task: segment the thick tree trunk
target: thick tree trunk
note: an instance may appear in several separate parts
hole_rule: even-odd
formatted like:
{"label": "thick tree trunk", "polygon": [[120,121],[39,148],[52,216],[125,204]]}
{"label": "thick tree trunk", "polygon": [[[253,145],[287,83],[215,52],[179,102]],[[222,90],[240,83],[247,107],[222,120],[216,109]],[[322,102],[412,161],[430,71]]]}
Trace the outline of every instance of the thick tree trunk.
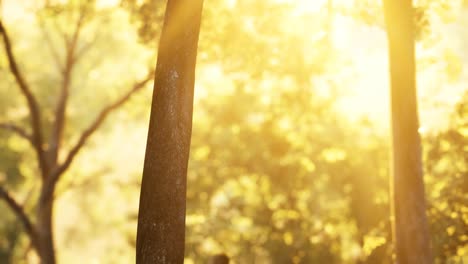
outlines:
{"label": "thick tree trunk", "polygon": [[53,199],[47,193],[53,193],[53,191],[47,191],[43,189],[41,195],[39,199],[37,215],[37,222],[36,226],[37,230],[38,245],[37,248],[40,259],[42,264],[55,264],[55,257],[52,221],[53,213]]}
{"label": "thick tree trunk", "polygon": [[167,4],[165,19],[160,42],[149,128],[142,181],[138,222],[136,257],[137,263],[183,263],[184,257],[185,229],[186,177],[189,154],[192,122],[195,65],[203,0],[169,0]]}
{"label": "thick tree trunk", "polygon": [[421,145],[418,130],[419,125],[417,110],[415,53],[413,11],[411,0],[385,0],[384,4],[387,33],[389,41],[391,90],[392,135],[393,141],[393,211],[394,215],[393,228],[395,243],[396,260],[398,264],[409,264],[432,263],[429,234],[427,221],[421,155]]}

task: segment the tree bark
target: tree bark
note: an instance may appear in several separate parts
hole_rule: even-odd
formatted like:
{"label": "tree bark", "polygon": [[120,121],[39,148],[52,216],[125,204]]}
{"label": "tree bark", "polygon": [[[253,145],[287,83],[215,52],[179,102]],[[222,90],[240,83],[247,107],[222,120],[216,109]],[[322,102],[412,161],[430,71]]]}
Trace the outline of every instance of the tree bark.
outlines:
{"label": "tree bark", "polygon": [[421,145],[418,130],[417,98],[416,93],[416,75],[413,11],[411,0],[385,0],[384,5],[387,34],[389,42],[389,55],[391,91],[392,136],[393,146],[393,205],[393,229],[395,244],[396,262],[400,264],[432,263],[429,234],[427,220],[421,156]]}
{"label": "tree bark", "polygon": [[195,69],[198,40],[203,0],[168,0],[165,17],[159,48],[147,143],[141,189],[138,222],[136,253],[136,263],[183,263],[184,257],[185,228],[186,180],[192,125],[192,117]]}

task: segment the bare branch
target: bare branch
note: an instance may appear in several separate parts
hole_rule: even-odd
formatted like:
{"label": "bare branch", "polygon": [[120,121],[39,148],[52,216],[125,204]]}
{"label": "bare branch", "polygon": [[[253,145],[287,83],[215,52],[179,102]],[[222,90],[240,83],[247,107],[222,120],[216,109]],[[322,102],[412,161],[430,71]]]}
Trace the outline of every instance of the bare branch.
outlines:
{"label": "bare branch", "polygon": [[74,32],[70,40],[66,42],[66,55],[65,62],[62,74],[63,74],[63,78],[60,95],[55,110],[55,119],[53,124],[52,133],[49,142],[48,156],[50,164],[56,164],[61,141],[65,124],[65,117],[72,77],[72,72],[76,62],[75,57],[75,51],[80,32],[82,28],[86,12],[85,8],[81,8]]}
{"label": "bare branch", "polygon": [[68,37],[67,36],[64,30],[58,21],[58,20],[55,19],[53,22],[55,30],[59,33],[65,42],[66,42]]}
{"label": "bare branch", "polygon": [[[90,3],[85,2],[84,1],[80,6],[78,12],[78,17],[76,25],[74,30],[71,36],[67,35],[64,31],[62,34],[65,42],[65,45],[67,48],[72,46],[75,44],[78,37],[80,33],[79,31],[80,31],[85,20],[87,12],[89,12]],[[68,13],[71,21],[73,19],[71,13]],[[57,26],[59,26],[58,23]]]}
{"label": "bare branch", "polygon": [[96,26],[97,30],[94,34],[93,38],[82,45],[82,47],[78,50],[77,51],[75,57],[76,61],[79,61],[85,53],[89,51],[97,42],[98,40],[102,35],[100,31],[104,24],[103,22],[107,19],[108,19],[108,13],[99,12],[99,18],[98,23]]}
{"label": "bare branch", "polygon": [[132,95],[143,88],[149,81],[153,79],[154,72],[150,72],[145,79],[134,84],[132,88],[126,93],[121,97],[113,103],[102,109],[94,121],[88,128],[84,130],[74,147],[70,150],[63,163],[59,166],[52,172],[52,176],[48,184],[52,186],[56,184],[63,172],[66,171],[78,153],[92,134],[98,129],[108,115],[114,110],[121,106],[130,99]]}
{"label": "bare branch", "polygon": [[30,114],[32,130],[32,142],[37,154],[42,177],[45,178],[48,172],[48,167],[42,146],[43,146],[42,130],[41,126],[40,115],[40,110],[36,99],[18,67],[16,60],[13,53],[10,39],[4,26],[2,20],[0,20],[0,33],[3,37],[5,49],[11,72],[14,76],[19,87],[27,102]]}
{"label": "bare branch", "polygon": [[0,186],[0,199],[4,200],[6,203],[10,208],[16,215],[23,225],[24,228],[30,238],[33,245],[38,245],[36,244],[37,238],[37,234],[35,229],[29,218],[26,214],[23,207],[19,204],[3,186]]}
{"label": "bare branch", "polygon": [[7,123],[0,123],[0,128],[2,129],[9,130],[16,133],[18,135],[23,138],[27,140],[31,143],[33,144],[33,141],[31,136],[22,128],[13,124]]}
{"label": "bare branch", "polygon": [[90,175],[89,175],[84,179],[80,181],[74,179],[54,193],[54,199],[58,197],[62,196],[66,193],[73,190],[87,188],[91,184],[97,179],[99,178],[98,176],[107,173],[105,172],[109,170],[108,168],[104,168],[100,170]]}
{"label": "bare branch", "polygon": [[37,17],[42,34],[49,49],[51,53],[55,63],[59,71],[62,72],[63,70],[63,66],[61,62],[59,54],[50,36],[44,21],[43,17],[39,14],[38,13]]}
{"label": "bare branch", "polygon": [[99,36],[100,35],[96,33],[96,34],[93,38],[93,39],[87,42],[76,52],[75,57],[75,62],[79,61],[82,58],[86,52],[90,50],[92,46],[96,43]]}

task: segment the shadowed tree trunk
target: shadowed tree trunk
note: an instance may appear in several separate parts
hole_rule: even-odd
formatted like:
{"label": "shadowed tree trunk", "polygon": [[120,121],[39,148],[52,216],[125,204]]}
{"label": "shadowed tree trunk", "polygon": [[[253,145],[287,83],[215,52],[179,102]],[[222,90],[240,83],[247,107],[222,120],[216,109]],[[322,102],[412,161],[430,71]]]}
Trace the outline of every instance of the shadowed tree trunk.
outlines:
{"label": "shadowed tree trunk", "polygon": [[186,177],[190,146],[196,57],[203,0],[168,0],[165,17],[159,48],[152,105],[141,189],[136,248],[136,263],[184,263],[185,226],[186,186]]}
{"label": "shadowed tree trunk", "polygon": [[416,91],[416,77],[415,54],[413,11],[411,0],[385,0],[384,5],[388,39],[389,41],[391,92],[392,133],[393,145],[393,229],[395,244],[396,260],[398,264],[409,264],[432,263],[430,247],[430,240],[427,221],[421,155],[421,145],[418,130],[417,100]]}
{"label": "shadowed tree trunk", "polygon": [[[53,224],[52,220],[53,216],[53,201],[52,197],[44,197],[44,189],[42,189],[42,193],[40,198],[39,198],[37,210],[37,222],[36,226],[37,230],[38,248],[38,253],[40,257],[42,263],[52,264],[56,262],[55,259],[54,243],[53,230]],[[55,191],[51,191],[52,195]]]}
{"label": "shadowed tree trunk", "polygon": [[228,256],[225,254],[218,254],[211,257],[210,264],[229,264],[230,261]]}

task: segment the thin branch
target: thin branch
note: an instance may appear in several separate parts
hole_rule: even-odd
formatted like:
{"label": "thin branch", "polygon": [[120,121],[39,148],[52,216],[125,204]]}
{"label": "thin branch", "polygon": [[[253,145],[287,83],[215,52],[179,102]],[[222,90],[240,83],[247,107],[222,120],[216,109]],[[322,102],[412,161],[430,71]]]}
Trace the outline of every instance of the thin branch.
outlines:
{"label": "thin branch", "polygon": [[91,40],[90,40],[83,44],[81,48],[77,51],[75,56],[75,60],[78,61],[82,58],[84,54],[90,50],[98,41],[98,40],[102,35],[100,31],[103,26],[104,23],[103,23],[106,18],[105,16],[109,14],[105,13],[99,13],[99,18],[100,18],[98,23],[96,26],[97,30]]}
{"label": "thin branch", "polygon": [[47,28],[44,21],[43,17],[39,14],[38,13],[37,17],[42,34],[49,49],[51,53],[55,63],[60,72],[64,71],[63,70],[63,66],[60,60],[60,57],[56,47],[55,46],[48,32],[47,33]]}
{"label": "thin branch", "polygon": [[6,203],[16,215],[19,219],[23,225],[27,233],[30,238],[33,245],[38,245],[36,244],[37,238],[37,234],[35,229],[29,218],[26,214],[23,207],[19,204],[3,186],[0,186],[0,199],[4,200]]}
{"label": "thin branch", "polygon": [[60,34],[64,41],[66,42],[68,37],[67,36],[67,35],[61,25],[56,18],[55,20],[53,20],[54,27],[56,31]]}
{"label": "thin branch", "polygon": [[79,182],[75,179],[64,186],[58,191],[55,192],[54,199],[58,197],[62,196],[69,191],[76,190],[76,189],[85,188],[89,186],[94,181],[99,178],[98,176],[107,173],[105,172],[109,170],[108,168],[104,168],[96,172],[91,175],[89,175],[83,180],[79,181]]}
{"label": "thin branch", "polygon": [[75,29],[71,38],[67,43],[66,52],[66,57],[63,72],[63,78],[60,95],[56,106],[55,113],[55,119],[53,124],[52,133],[49,142],[48,157],[50,164],[56,165],[58,154],[65,124],[65,119],[67,104],[68,103],[69,91],[72,79],[72,71],[75,64],[75,53],[76,45],[78,41],[79,35],[82,28],[85,16],[85,8],[82,8],[78,19],[76,25]]}
{"label": "thin branch", "polygon": [[[80,7],[79,7],[77,23],[72,35],[70,36],[64,33],[63,32],[63,36],[65,43],[65,47],[69,47],[73,46],[76,41],[82,26],[86,17],[86,13],[89,11],[90,3],[86,2],[82,3]],[[69,12],[70,17],[72,17]],[[72,20],[72,18],[69,19]]]}
{"label": "thin branch", "polygon": [[14,132],[19,136],[27,140],[33,144],[33,141],[31,136],[22,128],[13,124],[7,123],[0,123],[0,128]]}
{"label": "thin branch", "polygon": [[[130,90],[117,100],[103,109],[101,111],[96,118],[87,129],[84,130],[74,147],[70,150],[63,163],[59,166],[52,172],[52,176],[48,184],[53,186],[57,183],[60,177],[68,168],[78,153],[85,144],[89,138],[100,126],[108,115],[114,110],[121,106],[130,99],[132,95],[143,88],[149,81],[153,79],[154,72],[150,72],[147,77],[143,80],[134,84]],[[51,192],[47,195],[50,196]]]}
{"label": "thin branch", "polygon": [[86,142],[89,137],[96,131],[110,113],[128,101],[133,94],[145,86],[147,82],[152,79],[151,75],[144,80],[135,84],[132,89],[122,96],[122,97],[103,109],[99,114],[95,120],[82,134],[79,139],[77,144],[72,148],[64,162],[55,173],[61,173],[67,169],[78,152]]}
{"label": "thin branch", "polygon": [[11,72],[14,76],[19,87],[22,93],[26,98],[30,114],[31,120],[32,132],[32,142],[37,154],[42,177],[44,178],[48,172],[48,168],[43,149],[42,148],[43,144],[42,131],[40,117],[40,110],[36,99],[18,67],[16,60],[13,53],[10,39],[5,28],[1,19],[0,20],[0,33],[3,37],[5,49]]}
{"label": "thin branch", "polygon": [[84,55],[87,52],[95,45],[98,39],[99,35],[99,34],[95,33],[97,34],[93,37],[93,39],[85,43],[84,44],[76,53],[75,56],[75,62],[79,61]]}

